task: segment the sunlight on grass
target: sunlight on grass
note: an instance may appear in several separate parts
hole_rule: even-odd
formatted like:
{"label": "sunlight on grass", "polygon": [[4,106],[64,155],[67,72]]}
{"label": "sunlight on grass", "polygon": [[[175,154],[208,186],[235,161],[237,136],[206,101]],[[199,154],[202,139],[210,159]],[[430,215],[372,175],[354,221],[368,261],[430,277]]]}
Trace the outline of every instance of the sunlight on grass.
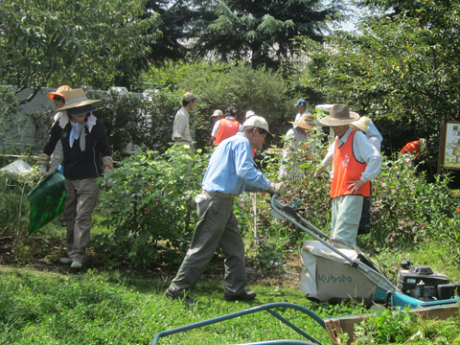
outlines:
{"label": "sunlight on grass", "polygon": [[[2,331],[0,335],[0,343],[75,344],[93,344],[97,343],[124,344],[148,344],[158,332],[213,318],[264,304],[276,302],[291,302],[310,308],[323,318],[335,315],[339,311],[358,314],[362,309],[351,304],[335,309],[325,305],[313,305],[297,290],[279,288],[267,286],[250,286],[258,292],[258,298],[251,303],[233,302],[226,302],[222,299],[223,287],[215,282],[198,284],[193,295],[199,302],[195,305],[188,305],[181,302],[166,299],[161,295],[169,282],[162,280],[136,279],[124,278],[118,273],[100,273],[89,270],[86,274],[60,275],[13,269],[3,269],[0,278],[0,319],[2,323]],[[161,344],[230,344],[279,339],[304,339],[265,311],[162,339]],[[307,316],[292,310],[281,311],[281,314],[305,331],[322,342],[328,342],[327,333]]]}

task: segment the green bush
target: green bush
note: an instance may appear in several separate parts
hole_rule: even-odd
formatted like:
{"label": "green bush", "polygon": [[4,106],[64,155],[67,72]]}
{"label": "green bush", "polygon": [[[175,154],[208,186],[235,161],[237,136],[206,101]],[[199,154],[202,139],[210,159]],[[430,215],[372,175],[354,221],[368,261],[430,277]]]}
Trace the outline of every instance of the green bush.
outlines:
{"label": "green bush", "polygon": [[103,215],[102,225],[106,226],[110,231],[104,234],[96,235],[93,244],[98,253],[110,260],[109,265],[114,266],[127,262],[137,267],[146,267],[150,265],[165,262],[179,262],[185,254],[196,220],[196,214],[192,209],[194,202],[194,197],[201,188],[202,177],[207,164],[208,155],[178,146],[173,146],[161,155],[157,152],[149,151],[144,155],[133,156],[126,159],[121,162],[113,175],[113,186],[101,196],[102,202],[98,209]]}
{"label": "green bush", "polygon": [[152,90],[146,91],[140,96],[136,96],[132,94],[119,94],[118,92],[111,90],[105,95],[104,102],[104,106],[95,111],[95,116],[101,119],[108,134],[109,142],[112,146],[115,153],[116,159],[120,157],[128,143],[133,143],[142,147],[163,152],[167,149],[168,144],[171,140],[171,131],[173,126],[174,116],[176,112],[180,107],[179,97],[175,97],[166,87],[160,90]]}
{"label": "green bush", "polygon": [[415,316],[411,314],[388,310],[380,313],[365,320],[359,325],[355,325],[356,344],[375,344],[402,343],[408,339],[411,335],[416,333],[418,329],[418,325],[415,321]]}

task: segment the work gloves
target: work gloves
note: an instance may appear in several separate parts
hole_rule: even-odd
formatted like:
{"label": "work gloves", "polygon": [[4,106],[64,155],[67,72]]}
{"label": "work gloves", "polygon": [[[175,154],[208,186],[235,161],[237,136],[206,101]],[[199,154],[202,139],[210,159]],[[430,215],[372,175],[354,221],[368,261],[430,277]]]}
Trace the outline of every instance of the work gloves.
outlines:
{"label": "work gloves", "polygon": [[111,187],[113,183],[112,175],[114,171],[113,166],[113,160],[111,156],[106,156],[102,157],[102,165],[103,175],[104,179],[101,185],[103,187],[107,188],[107,189]]}
{"label": "work gloves", "polygon": [[48,171],[47,170],[49,164],[50,158],[51,157],[44,153],[43,153],[39,155],[38,162],[40,170],[40,175],[43,176],[47,175]]}
{"label": "work gloves", "polygon": [[286,193],[287,191],[287,187],[282,182],[274,183],[276,182],[271,182],[269,187],[267,191],[274,194],[282,195]]}
{"label": "work gloves", "polygon": [[101,184],[101,186],[107,189],[111,187],[113,183],[112,174],[113,173],[104,173],[103,175],[104,179]]}

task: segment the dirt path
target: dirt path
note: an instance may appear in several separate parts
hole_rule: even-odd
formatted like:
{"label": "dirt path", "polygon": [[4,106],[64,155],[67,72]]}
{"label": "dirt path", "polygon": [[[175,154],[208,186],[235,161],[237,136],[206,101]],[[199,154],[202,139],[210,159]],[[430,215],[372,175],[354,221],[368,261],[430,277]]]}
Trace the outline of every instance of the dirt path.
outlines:
{"label": "dirt path", "polygon": [[[66,275],[75,273],[68,265],[64,265],[59,262],[59,258],[64,255],[66,251],[62,240],[47,239],[36,237],[29,240],[14,248],[15,252],[13,252],[13,237],[8,236],[0,238],[0,270],[7,270],[12,268],[16,268],[52,274],[61,274]],[[300,274],[302,270],[302,266],[298,255],[295,254],[291,257],[287,258],[283,268],[270,270],[262,270],[256,267],[247,266],[248,283],[266,285],[277,286],[298,289],[300,284]],[[144,269],[135,269],[127,265],[114,268],[120,272],[127,275],[136,277],[157,279],[163,279],[172,278],[177,271],[178,267],[166,265],[153,267]],[[219,268],[209,272],[205,272],[202,278],[204,280],[216,280],[221,281],[223,276],[223,257],[214,257],[212,262],[218,264]],[[85,266],[85,270],[90,269],[100,271],[108,270],[103,263],[98,262],[96,254],[90,252],[88,261]],[[21,257],[20,261],[16,260],[15,257]]]}

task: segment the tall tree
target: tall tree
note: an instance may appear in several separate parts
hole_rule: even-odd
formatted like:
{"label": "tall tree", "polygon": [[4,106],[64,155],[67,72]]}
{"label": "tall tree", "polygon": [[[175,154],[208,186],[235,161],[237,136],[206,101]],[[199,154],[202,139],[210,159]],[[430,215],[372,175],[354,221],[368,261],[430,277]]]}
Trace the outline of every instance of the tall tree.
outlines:
{"label": "tall tree", "polygon": [[287,58],[294,54],[292,38],[299,36],[306,36],[315,41],[322,41],[327,29],[326,22],[330,20],[341,20],[342,2],[339,0],[331,0],[326,6],[319,0],[250,0],[214,0],[202,1],[194,0],[198,16],[191,31],[197,40],[193,47],[193,51],[200,56],[208,56],[212,53],[225,61],[243,59],[250,60],[254,69],[263,64],[269,67],[279,66],[281,58]]}
{"label": "tall tree", "polygon": [[418,8],[417,16],[410,16],[405,13],[389,17],[372,18],[364,22],[357,36],[335,36],[330,39],[327,46],[316,45],[311,42],[303,49],[317,52],[324,62],[316,71],[316,88],[327,95],[329,102],[345,102],[353,105],[354,109],[372,115],[374,119],[407,120],[416,124],[417,133],[430,133],[434,139],[439,138],[439,125],[443,117],[450,120],[460,120],[460,3],[449,1],[425,0],[413,0],[413,7]]}
{"label": "tall tree", "polygon": [[161,66],[168,60],[176,61],[181,60],[185,60],[188,50],[186,43],[189,38],[190,25],[195,19],[195,13],[191,7],[191,0],[148,0],[145,7],[145,13],[144,17],[150,17],[152,13],[158,13],[161,18],[161,22],[158,28],[162,34],[154,40],[150,42],[151,53],[149,59],[156,67]]}
{"label": "tall tree", "polygon": [[79,1],[61,0],[3,0],[0,10],[0,82],[14,85],[21,89],[29,87],[34,88],[35,92],[31,97],[42,87],[51,84],[90,85],[95,88],[106,88],[114,84],[117,78],[124,78],[133,84],[144,68],[148,68],[147,58],[150,51],[149,43],[158,36],[158,17],[154,13],[146,19],[137,19],[144,11],[145,0],[126,1],[122,0],[83,0]]}

